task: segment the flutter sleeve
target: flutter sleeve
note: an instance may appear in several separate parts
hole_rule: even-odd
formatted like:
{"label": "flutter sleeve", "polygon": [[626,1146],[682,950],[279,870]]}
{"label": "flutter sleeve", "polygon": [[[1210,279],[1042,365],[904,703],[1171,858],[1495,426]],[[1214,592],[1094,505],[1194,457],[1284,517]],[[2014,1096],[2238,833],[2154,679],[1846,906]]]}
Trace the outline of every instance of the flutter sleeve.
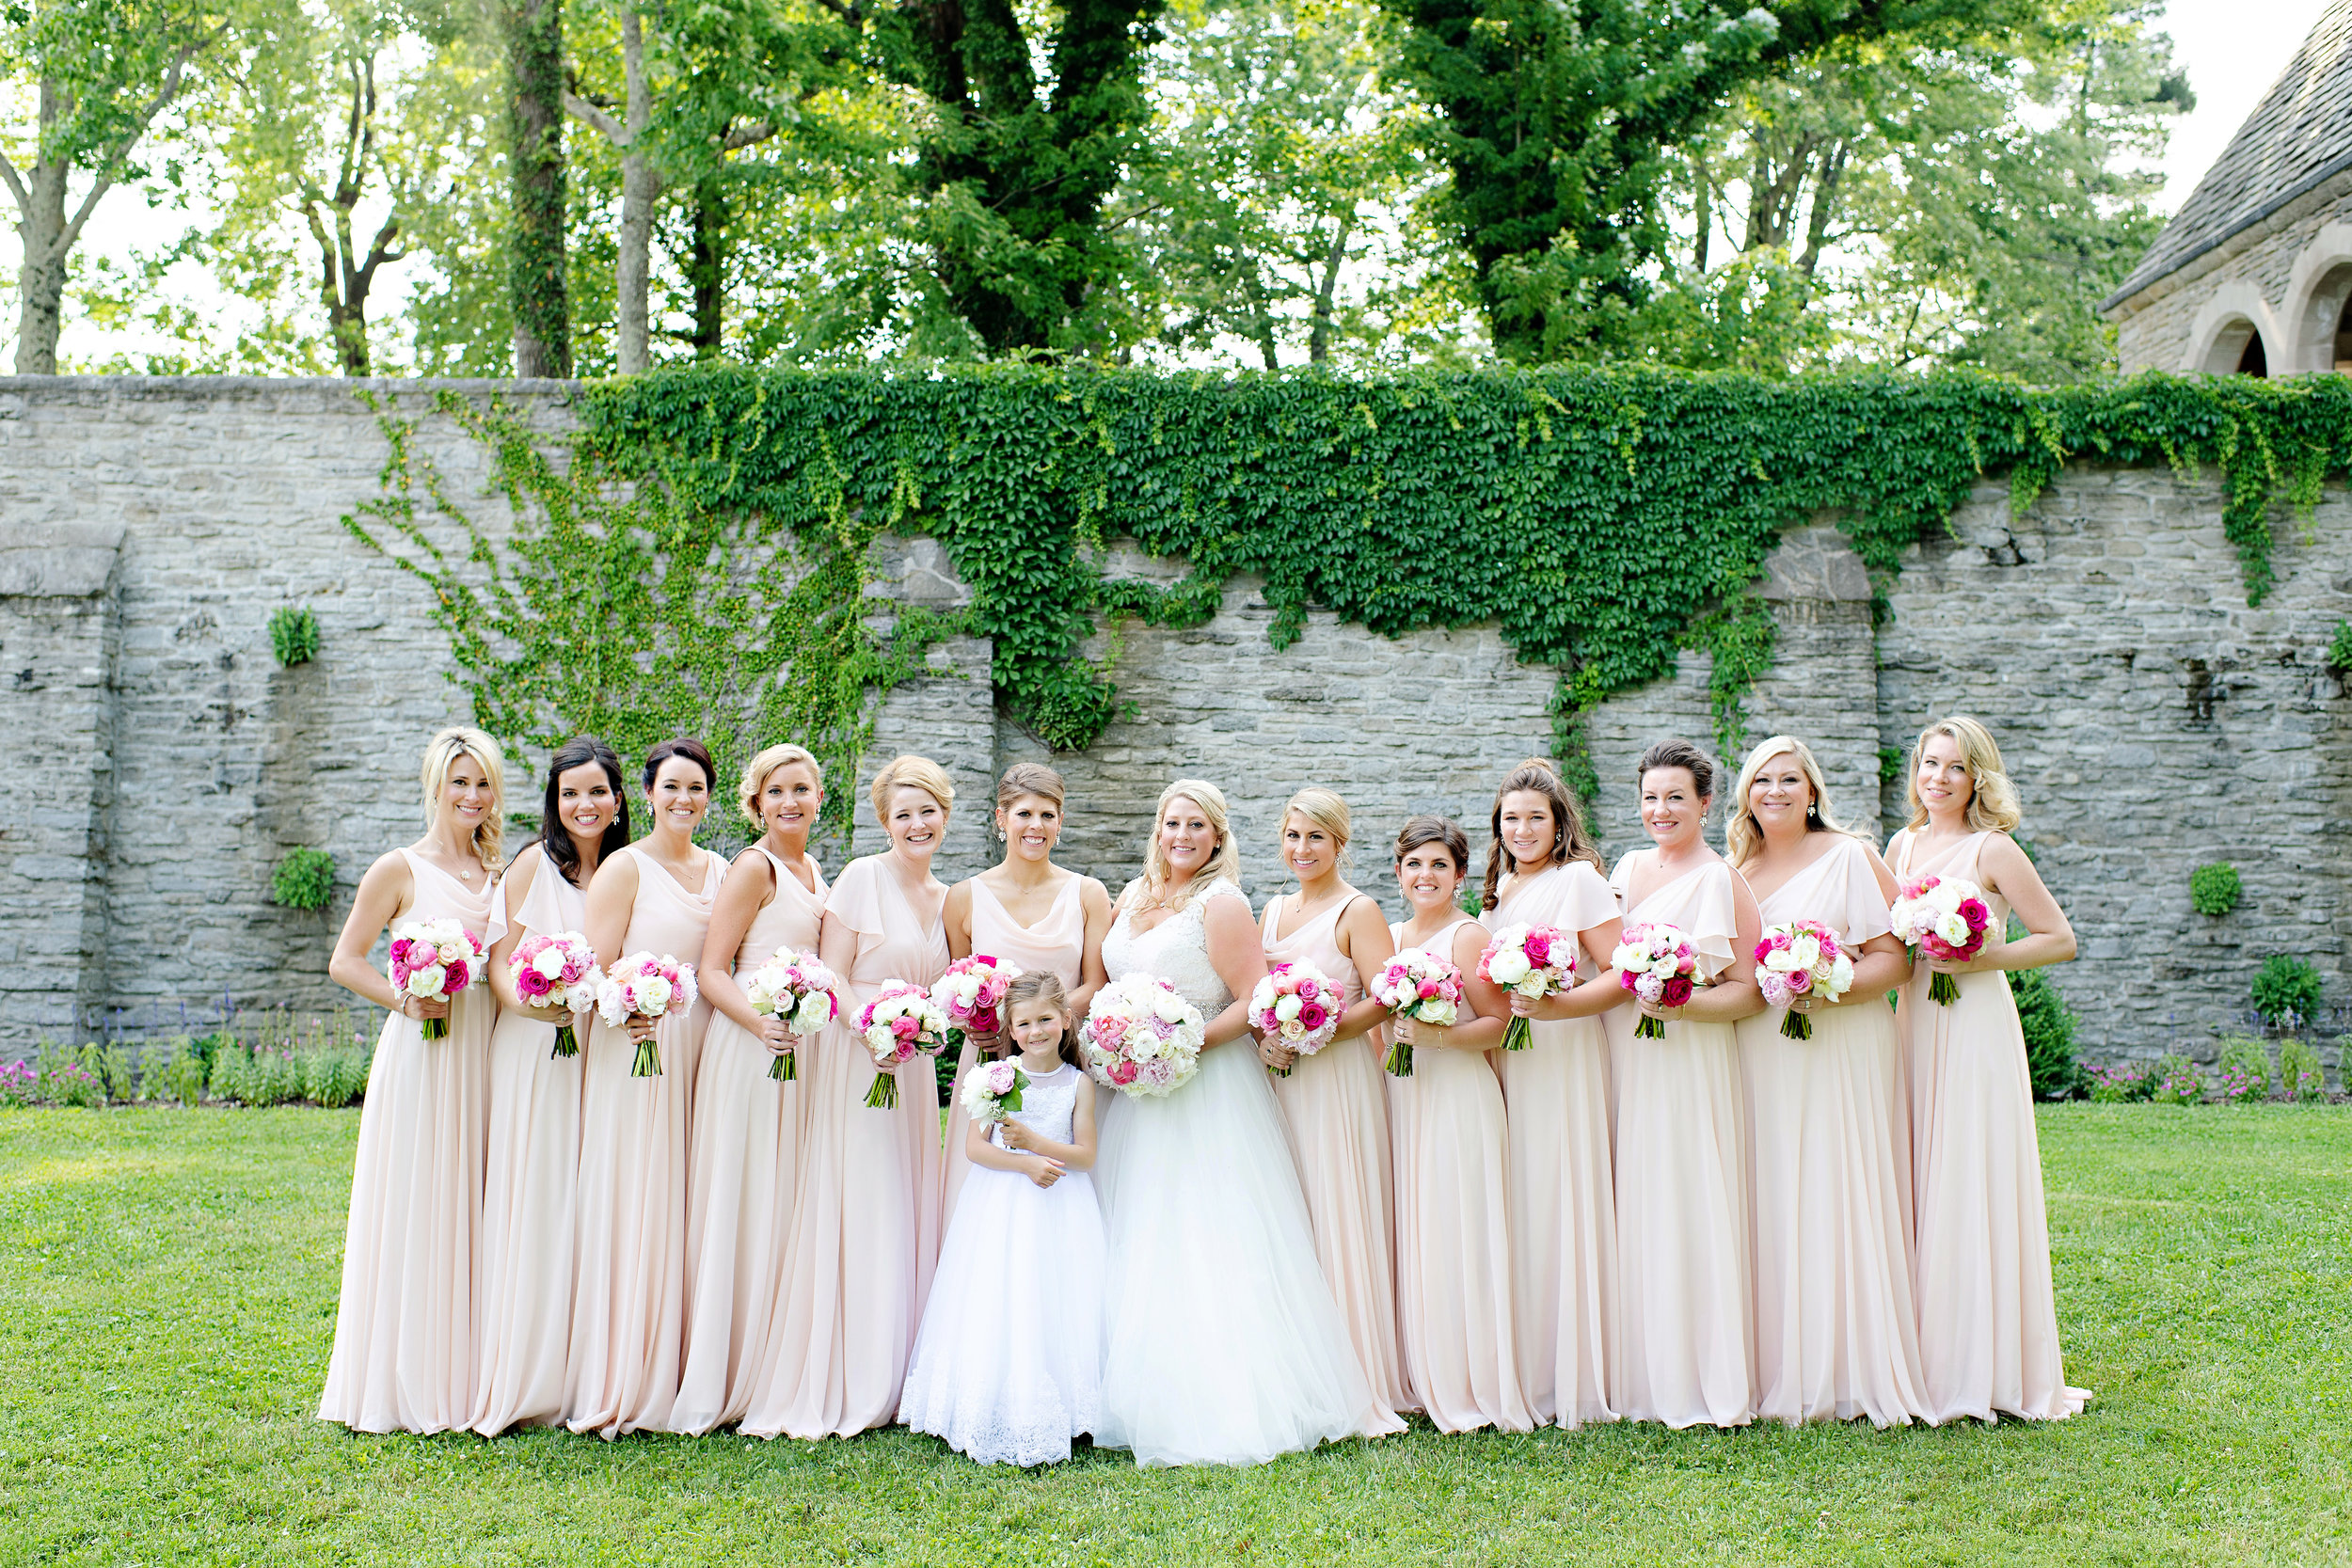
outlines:
{"label": "flutter sleeve", "polygon": [[1573,861],[1564,866],[1563,887],[1553,920],[1564,928],[1580,933],[1621,917],[1617,892],[1588,862]]}
{"label": "flutter sleeve", "polygon": [[1838,904],[1835,916],[1841,937],[1856,949],[1875,937],[1891,933],[1891,911],[1866,847],[1859,840],[1848,840],[1836,852],[1840,861],[1830,892]]}
{"label": "flutter sleeve", "polygon": [[880,876],[885,874],[873,855],[854,860],[842,869],[826,896],[825,911],[866,939],[878,939],[885,932]]}

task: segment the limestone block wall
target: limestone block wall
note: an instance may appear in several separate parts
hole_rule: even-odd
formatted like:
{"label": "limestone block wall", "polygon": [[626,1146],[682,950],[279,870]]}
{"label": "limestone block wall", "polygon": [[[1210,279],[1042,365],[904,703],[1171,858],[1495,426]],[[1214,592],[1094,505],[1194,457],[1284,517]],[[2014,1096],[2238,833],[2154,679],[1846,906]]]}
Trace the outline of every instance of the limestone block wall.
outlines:
{"label": "limestone block wall", "polygon": [[2227,373],[2235,369],[2250,328],[2262,338],[2270,376],[2334,370],[2333,340],[2352,286],[2352,172],[2339,174],[2117,305],[2107,316],[2117,324],[2120,368],[2126,373],[2143,370]]}

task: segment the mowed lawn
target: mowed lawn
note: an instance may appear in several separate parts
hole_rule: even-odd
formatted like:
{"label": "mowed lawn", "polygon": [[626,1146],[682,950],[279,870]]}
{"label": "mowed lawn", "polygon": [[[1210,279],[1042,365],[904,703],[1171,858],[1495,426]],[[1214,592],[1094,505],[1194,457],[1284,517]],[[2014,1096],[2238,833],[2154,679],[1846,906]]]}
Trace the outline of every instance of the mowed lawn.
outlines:
{"label": "mowed lawn", "polygon": [[0,1112],[0,1562],[680,1562],[1287,1563],[2058,1562],[2352,1562],[2352,1115],[2340,1107],[2045,1107],[2041,1123],[2070,1380],[2098,1391],[2091,1412],[2067,1423],[1877,1433],[1865,1426],[1673,1433],[1644,1426],[1508,1437],[1412,1433],[1239,1471],[1140,1471],[1110,1452],[1041,1472],[985,1470],[903,1431],[822,1444],[641,1438],[613,1443],[539,1432],[502,1439],[357,1437],[312,1418],[331,1334],[356,1110]]}

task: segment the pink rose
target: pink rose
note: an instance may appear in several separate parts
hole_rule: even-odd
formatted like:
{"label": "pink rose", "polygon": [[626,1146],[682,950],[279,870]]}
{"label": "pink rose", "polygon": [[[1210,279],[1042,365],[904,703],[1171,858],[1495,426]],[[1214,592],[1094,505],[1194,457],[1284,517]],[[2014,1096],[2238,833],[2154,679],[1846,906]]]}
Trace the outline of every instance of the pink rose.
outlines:
{"label": "pink rose", "polygon": [[1798,970],[1787,973],[1785,982],[1788,988],[1792,993],[1803,994],[1810,990],[1813,984],[1812,976],[1809,971]]}
{"label": "pink rose", "polygon": [[1968,922],[1972,928],[1981,928],[1990,925],[1989,911],[1981,901],[1975,898],[1969,898],[1962,901],[1958,907],[1960,914]]}
{"label": "pink rose", "polygon": [[900,1041],[912,1041],[919,1036],[920,1027],[916,1020],[911,1016],[901,1015],[890,1022],[889,1028],[892,1035]]}
{"label": "pink rose", "polygon": [[1311,977],[1301,981],[1296,988],[1296,993],[1303,1001],[1311,1002],[1319,996],[1320,990],[1317,982]]}
{"label": "pink rose", "polygon": [[535,970],[526,964],[516,976],[516,991],[526,999],[535,1000],[547,994],[549,989],[549,982]]}
{"label": "pink rose", "polygon": [[1133,1084],[1138,1075],[1138,1069],[1133,1062],[1121,1060],[1113,1063],[1108,1069],[1108,1074],[1115,1085],[1123,1086]]}
{"label": "pink rose", "polygon": [[1688,975],[1677,974],[1664,980],[1661,999],[1666,1006],[1680,1006],[1690,1002],[1694,990],[1693,983]]}
{"label": "pink rose", "polygon": [[1441,990],[1436,981],[1424,979],[1420,981],[1416,989],[1418,997],[1424,1000],[1438,997]]}
{"label": "pink rose", "polygon": [[1522,952],[1534,967],[1546,967],[1549,961],[1549,939],[1541,931],[1531,931],[1523,942]]}
{"label": "pink rose", "polygon": [[1318,1005],[1311,1002],[1302,1006],[1298,1021],[1305,1028],[1311,1032],[1322,1027],[1328,1016],[1325,1009]]}
{"label": "pink rose", "polygon": [[446,971],[445,992],[453,993],[465,989],[469,983],[470,975],[467,961],[460,959],[448,964]]}

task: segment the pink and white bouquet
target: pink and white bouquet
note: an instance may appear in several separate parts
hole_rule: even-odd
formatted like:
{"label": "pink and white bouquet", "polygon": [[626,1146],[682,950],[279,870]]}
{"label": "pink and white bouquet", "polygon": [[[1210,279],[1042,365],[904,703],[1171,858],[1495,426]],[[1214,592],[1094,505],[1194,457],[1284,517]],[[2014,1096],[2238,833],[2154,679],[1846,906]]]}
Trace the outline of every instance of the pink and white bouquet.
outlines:
{"label": "pink and white bouquet", "polygon": [[[815,957],[784,946],[743,979],[743,990],[755,1012],[781,1020],[795,1037],[809,1037],[839,1017],[839,978]],[[789,1082],[797,1079],[797,1052],[789,1047],[774,1055],[768,1074],[773,1081]]]}
{"label": "pink and white bouquet", "polygon": [[566,1016],[556,1026],[551,1058],[577,1057],[579,1046],[571,1016],[593,1011],[597,1003],[600,975],[594,952],[584,937],[575,932],[562,932],[548,936],[528,934],[517,943],[510,962],[510,976],[518,998],[528,1006],[563,1009]]}
{"label": "pink and white bouquet", "polygon": [[946,1047],[949,1026],[948,1016],[922,986],[897,980],[887,982],[859,1014],[857,1029],[876,1065],[877,1073],[864,1102],[868,1108],[892,1109],[898,1103],[896,1069],[920,1055],[935,1055]]}
{"label": "pink and white bouquet", "polygon": [[[1450,959],[1415,949],[1400,953],[1390,958],[1372,987],[1373,995],[1391,1009],[1393,1015],[1438,1026],[1451,1026],[1457,1021],[1464,993],[1460,971]],[[1413,1048],[1408,1041],[1394,1037],[1383,1067],[1391,1075],[1411,1076]]]}
{"label": "pink and white bouquet", "polygon": [[[647,950],[626,956],[608,970],[599,988],[597,1009],[608,1024],[621,1028],[632,1015],[655,1019],[691,1008],[698,996],[694,967],[667,955],[656,956]],[[662,1072],[655,1037],[650,1034],[638,1043],[630,1076],[655,1077]]]}
{"label": "pink and white bouquet", "polygon": [[960,1102],[975,1123],[1002,1123],[1023,1107],[1023,1092],[1031,1081],[1015,1061],[1006,1059],[977,1063],[966,1073],[959,1092]]}
{"label": "pink and white bouquet", "polygon": [[[1278,1038],[1303,1056],[1314,1055],[1334,1038],[1344,1005],[1343,989],[1313,965],[1301,959],[1279,964],[1253,989],[1248,1017],[1251,1027],[1262,1035]],[[1290,1068],[1273,1069],[1287,1077]]]}
{"label": "pink and white bouquet", "polygon": [[948,1015],[947,1049],[960,1051],[967,1034],[996,1035],[1002,1032],[1000,1009],[1010,984],[1022,972],[1012,964],[981,954],[952,961],[930,990],[930,999]]}
{"label": "pink and white bouquet", "polygon": [[1166,982],[1146,974],[1130,974],[1103,987],[1094,995],[1080,1033],[1081,1047],[1089,1073],[1101,1083],[1137,1098],[1166,1096],[1190,1080],[1198,1070],[1205,1026],[1200,1012]]}
{"label": "pink and white bouquet", "polygon": [[[483,942],[455,919],[405,922],[393,928],[389,947],[389,975],[396,992],[424,1000],[453,998],[482,975],[486,953]],[[421,1022],[422,1037],[428,1042],[447,1037],[447,1018],[426,1018]]]}
{"label": "pink and white bouquet", "polygon": [[[1621,986],[1652,1006],[1677,1007],[1687,1004],[1694,994],[1699,976],[1698,952],[1687,934],[1670,924],[1657,921],[1626,927],[1611,959],[1612,967],[1618,972]],[[1635,1038],[1664,1038],[1665,1021],[1644,1012],[1635,1025]]]}
{"label": "pink and white bouquet", "polygon": [[1802,1040],[1813,1037],[1811,1019],[1792,1006],[1797,998],[1810,994],[1834,1005],[1853,984],[1854,965],[1833,928],[1816,920],[1800,920],[1766,927],[1755,950],[1758,983],[1768,1006],[1788,1009],[1778,1030],[1786,1037]]}
{"label": "pink and white bouquet", "polygon": [[[1514,994],[1538,1002],[1573,983],[1576,969],[1577,941],[1573,934],[1549,926],[1519,924],[1504,927],[1494,934],[1479,958],[1478,976]],[[1532,1044],[1531,1020],[1513,1014],[1501,1043],[1505,1051],[1523,1050]]]}
{"label": "pink and white bouquet", "polygon": [[[1963,879],[1928,874],[1902,883],[1891,911],[1893,933],[1915,948],[1915,957],[1963,962],[1982,951],[1991,927],[1991,912],[1980,887]],[[1938,971],[1931,977],[1931,1000],[1947,1006],[1959,999],[1959,990],[1954,976]]]}

